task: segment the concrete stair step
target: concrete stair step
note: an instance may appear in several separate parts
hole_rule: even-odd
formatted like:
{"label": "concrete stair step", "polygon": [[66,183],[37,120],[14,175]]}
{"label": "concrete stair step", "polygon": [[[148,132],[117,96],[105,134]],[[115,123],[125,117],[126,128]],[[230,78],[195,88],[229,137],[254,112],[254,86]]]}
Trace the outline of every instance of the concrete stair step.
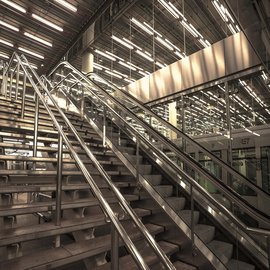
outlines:
{"label": "concrete stair step", "polygon": [[215,227],[213,226],[202,224],[199,224],[195,225],[195,232],[203,242],[207,244],[207,243],[211,242],[214,238],[215,234]]}
{"label": "concrete stair step", "polygon": [[[184,220],[184,222],[190,226],[191,222],[191,210],[182,210],[178,212],[179,216]],[[200,212],[198,211],[194,211],[194,223],[195,225],[198,224],[200,215]]]}
{"label": "concrete stair step", "polygon": [[166,201],[170,206],[173,210],[178,211],[182,210],[184,208],[186,200],[184,197],[170,197],[166,198]]}
{"label": "concrete stair step", "polygon": [[158,175],[157,173],[157,175],[151,174],[152,175],[146,174],[142,175],[145,177],[143,178],[147,178],[145,179],[149,181],[147,182],[149,182],[154,186],[160,185],[162,180],[162,175]]}
{"label": "concrete stair step", "polygon": [[[61,225],[57,226],[52,222],[44,223],[36,225],[28,226],[23,226],[15,228],[12,228],[1,230],[0,235],[0,246],[9,245],[21,242],[57,235],[70,233],[76,231],[92,228],[108,224],[104,215],[92,215],[91,217],[75,218],[61,221]],[[143,209],[135,208],[134,211],[139,217],[143,217],[149,215],[150,215],[150,211]],[[128,220],[130,216],[125,216],[124,220]],[[161,232],[163,227],[160,227]]]}
{"label": "concrete stair step", "polygon": [[[0,208],[0,217],[7,216],[11,216],[27,214],[35,213],[40,212],[46,212],[50,211],[55,210],[55,201],[52,201],[48,202],[40,202],[21,204],[6,205],[2,205]],[[94,198],[88,198],[86,199],[77,199],[76,201],[72,201],[62,202],[62,210],[86,207],[90,207],[99,205],[98,199]],[[138,200],[138,196],[136,195],[124,195],[125,199],[128,201],[134,201]],[[107,202],[110,203],[116,203],[117,199],[111,196],[106,198]]]}
{"label": "concrete stair step", "polygon": [[197,268],[193,266],[180,261],[178,261],[174,263],[174,267],[175,266],[177,270],[197,270]]}
{"label": "concrete stair step", "polygon": [[227,264],[231,258],[233,253],[233,245],[229,243],[221,241],[215,240],[214,240],[209,243],[208,244],[209,249],[224,263],[222,264]]}
{"label": "concrete stair step", "polygon": [[255,266],[251,264],[241,261],[233,259],[231,259],[226,265],[226,267],[230,270],[255,270]]}
{"label": "concrete stair step", "polygon": [[[140,252],[148,266],[150,266],[150,269],[152,269],[151,265],[155,264],[159,260],[150,247],[145,247],[144,249],[140,250]],[[132,270],[137,270],[138,268],[133,259],[130,255],[126,255],[128,256],[124,256],[119,259],[119,270],[123,270],[127,269]],[[158,243],[159,245],[165,253],[169,256],[178,251],[178,247],[176,245],[163,241],[159,241]],[[97,267],[92,270],[110,270],[111,268],[111,263],[109,262],[105,264]]]}
{"label": "concrete stair step", "polygon": [[160,195],[164,198],[166,198],[172,196],[173,192],[173,186],[171,185],[158,185],[153,188],[160,194],[158,195]]}
{"label": "concrete stair step", "polygon": [[[37,269],[39,268],[46,269],[59,267],[69,263],[75,262],[87,258],[101,254],[110,250],[111,248],[111,235],[105,235],[91,239],[78,242],[62,246],[58,248],[52,248],[48,250],[38,252],[34,252],[28,255],[13,259],[0,262],[2,269],[16,270]],[[164,229],[154,224],[146,224],[146,227],[152,235],[159,233]],[[132,240],[135,241],[142,239],[140,233],[130,231],[129,235]],[[120,238],[119,246],[123,246],[123,243]]]}

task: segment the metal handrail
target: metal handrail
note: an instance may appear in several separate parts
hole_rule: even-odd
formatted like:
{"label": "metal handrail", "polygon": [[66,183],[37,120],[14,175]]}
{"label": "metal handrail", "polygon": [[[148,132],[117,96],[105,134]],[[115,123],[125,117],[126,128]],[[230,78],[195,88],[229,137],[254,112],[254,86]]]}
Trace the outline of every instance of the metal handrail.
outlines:
{"label": "metal handrail", "polygon": [[[24,65],[19,56],[15,52],[12,56],[4,74],[5,76],[12,63],[13,59],[17,59],[18,64],[23,68],[24,73],[33,87],[34,90],[38,97],[42,102],[44,106],[51,118],[56,128],[61,135],[64,141],[70,152],[91,188],[96,197],[100,203],[102,209],[104,213],[108,216],[112,223],[115,228],[124,242],[135,262],[141,269],[149,270],[149,268],[145,262],[123,227],[108,203],[104,198],[100,190],[92,177],[83,163],[74,149],[68,138],[65,134],[57,120],[54,114],[46,102],[41,92],[38,88],[33,79],[30,75],[27,69]],[[25,57],[26,64],[27,63],[30,70],[35,77],[38,78],[36,73],[29,64]],[[40,80],[39,84],[50,96],[49,92]],[[56,103],[58,111],[63,113]],[[174,267],[170,269],[175,269]]]}
{"label": "metal handrail", "polygon": [[[155,153],[159,153],[159,158],[166,162],[170,164],[170,167],[174,169],[178,173],[186,179],[188,179],[188,182],[194,185],[199,191],[201,193],[215,206],[225,214],[234,224],[241,229],[246,232],[250,232],[268,236],[270,232],[266,230],[255,228],[251,228],[245,225],[234,216],[231,212],[218,202],[209,194],[195,181],[188,175],[180,169],[163,153],[137,132],[138,131],[131,126],[120,116],[101,99],[96,93],[97,92],[90,89],[92,88],[88,87],[91,93],[95,95],[99,99],[101,103],[105,106],[119,119],[124,122],[126,127],[133,132],[133,135],[139,136],[142,141],[150,147],[155,150]],[[77,72],[79,71],[70,67],[73,73],[69,73],[73,76],[77,81],[82,83],[84,78],[81,77],[80,79],[74,77],[74,71]],[[268,220],[263,219],[264,222],[268,222]],[[60,85],[57,84],[54,89]],[[62,93],[66,96],[65,92]],[[75,82],[73,86],[77,84]],[[252,211],[251,214],[255,214]],[[237,203],[237,200],[234,201]],[[65,76],[68,77],[68,75]]]}
{"label": "metal handrail", "polygon": [[255,190],[259,192],[265,193],[266,195],[270,196],[270,193],[264,190],[249,179],[241,174],[225,162],[199,143],[194,140],[189,136],[176,127],[171,124],[165,120],[163,119],[141,102],[129,93],[117,87],[97,74],[92,72],[87,74],[87,76],[92,75],[93,75],[99,79],[104,81],[107,84],[121,92],[121,94],[130,99],[135,103],[135,105],[142,109],[149,115],[155,117],[158,121],[164,125],[169,129],[186,140],[189,143],[193,145],[209,157],[216,163],[227,170],[230,173],[236,178],[237,178],[244,182],[248,182],[247,185]]}
{"label": "metal handrail", "polygon": [[105,170],[98,161],[88,147],[73,125],[71,123],[64,113],[60,108],[48,89],[45,86],[34,71],[36,78],[45,91],[46,95],[49,97],[53,104],[60,114],[64,121],[73,133],[81,146],[85,151],[88,156],[92,161],[107,183],[110,187],[113,192],[117,197],[120,203],[144,236],[149,244],[153,249],[156,254],[160,259],[164,265],[168,269],[176,269],[165,253],[157,244],[153,237],[146,228],[140,219],[139,220],[134,211],[127,202],[124,197],[119,190],[113,183]]}
{"label": "metal handrail", "polygon": [[[221,211],[240,229],[246,232],[250,232],[266,236],[270,236],[270,231],[268,230],[253,228],[247,226],[237,218],[226,208],[222,205],[215,199],[195,181],[186,173],[178,167],[162,152],[157,148],[150,142],[138,133],[139,132],[130,125],[131,124],[126,123],[124,119],[111,108],[107,106],[112,113],[120,120],[125,123],[126,127],[133,132],[132,136],[140,137],[140,140],[145,144],[151,148],[151,150],[155,149],[154,150],[157,155],[157,157],[169,165],[169,167],[173,169],[176,173],[180,175],[196,188],[199,192],[201,194],[216,207]],[[65,93],[61,88],[59,89],[65,97],[72,101],[68,95],[68,93]],[[144,182],[140,183],[145,187]],[[74,102],[73,103],[75,106]]]}
{"label": "metal handrail", "polygon": [[[69,63],[65,61],[59,64],[50,74],[50,75],[58,68],[62,65],[64,65],[72,71],[72,75],[74,79],[74,74],[77,74],[80,78],[79,82],[85,81],[89,85],[93,85],[101,91],[109,100],[115,104],[125,113],[134,120],[135,120],[149,132],[153,136],[157,138],[162,142],[175,153],[179,156],[191,167],[197,171],[202,175],[208,179],[214,184],[218,186],[218,188],[232,200],[237,204],[241,206],[241,208],[248,212],[256,219],[270,224],[270,217],[266,214],[251,205],[232,189],[219,180],[209,172],[196,162],[190,156],[183,152],[174,144],[168,139],[158,132],[152,128],[153,127],[141,119],[134,113],[124,106],[115,98],[109,94],[103,89],[98,85],[91,80],[80,72]],[[103,100],[100,101],[106,106],[109,104],[105,104]],[[101,98],[93,92],[99,99]]]}

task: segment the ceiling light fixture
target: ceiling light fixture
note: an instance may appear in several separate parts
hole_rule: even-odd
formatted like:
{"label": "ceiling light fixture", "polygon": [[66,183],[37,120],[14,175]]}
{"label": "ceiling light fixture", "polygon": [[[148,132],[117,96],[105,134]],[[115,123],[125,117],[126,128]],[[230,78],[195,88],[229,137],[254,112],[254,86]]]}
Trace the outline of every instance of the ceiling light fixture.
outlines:
{"label": "ceiling light fixture", "polygon": [[0,53],[0,58],[9,59],[9,56],[3,53]]}
{"label": "ceiling light fixture", "polygon": [[182,59],[185,58],[185,55],[177,51],[173,52]]}
{"label": "ceiling light fixture", "polygon": [[106,51],[106,53],[113,57],[122,61],[124,61],[124,59],[108,51]]}
{"label": "ceiling light fixture", "polygon": [[166,42],[166,41],[159,37],[156,37],[156,40],[167,48],[172,51],[174,50],[172,46]]}
{"label": "ceiling light fixture", "polygon": [[27,49],[23,48],[24,47],[19,47],[18,49],[23,52],[27,53],[38,58],[43,59],[44,59],[44,56],[42,55]]}
{"label": "ceiling light fixture", "polygon": [[132,22],[142,29],[142,30],[151,35],[153,35],[153,32],[150,30],[140,22],[134,18],[132,18],[131,21]]}
{"label": "ceiling light fixture", "polygon": [[68,2],[63,0],[54,0],[55,2],[74,12],[77,12],[77,8]]}
{"label": "ceiling light fixture", "polygon": [[19,32],[19,28],[16,27],[4,21],[0,20],[0,25],[1,25],[14,31]]}
{"label": "ceiling light fixture", "polygon": [[140,50],[142,50],[142,48],[138,46],[129,40],[125,38],[122,39],[136,48]]}
{"label": "ceiling light fixture", "polygon": [[137,69],[139,70],[143,70],[141,67],[137,66],[130,62],[127,62],[128,65],[132,66]]}
{"label": "ceiling light fixture", "polygon": [[52,47],[52,43],[45,40],[32,34],[28,32],[24,32],[24,35],[28,37],[41,43],[50,47]]}
{"label": "ceiling light fixture", "polygon": [[146,73],[146,72],[139,70],[138,73],[144,76],[148,76],[149,74]]}
{"label": "ceiling light fixture", "polygon": [[131,50],[132,49],[134,49],[134,47],[121,39],[113,35],[112,34],[112,39],[123,45]]}
{"label": "ceiling light fixture", "polygon": [[139,50],[136,50],[135,52],[143,57],[151,62],[153,62],[154,61],[152,57],[151,57],[147,54]]}
{"label": "ceiling light fixture", "polygon": [[120,61],[119,60],[119,64],[121,64],[121,65],[126,67],[132,70],[136,71],[136,68],[124,62]]}
{"label": "ceiling light fixture", "polygon": [[124,81],[131,83],[135,82],[134,81],[134,80],[129,79],[125,78],[124,77]]}
{"label": "ceiling light fixture", "polygon": [[12,43],[0,38],[0,43],[1,43],[10,47],[14,47],[14,45]]}
{"label": "ceiling light fixture", "polygon": [[181,50],[170,41],[169,40],[165,38],[165,41],[170,44],[173,48],[180,52]]}
{"label": "ceiling light fixture", "polygon": [[158,32],[155,30],[154,29],[154,28],[150,26],[150,25],[145,22],[143,24],[147,26],[150,30],[159,36],[162,37],[162,35]]}
{"label": "ceiling light fixture", "polygon": [[187,20],[181,12],[170,2],[169,3],[169,4],[174,11],[178,14],[186,21],[187,21]]}
{"label": "ceiling light fixture", "polygon": [[105,73],[109,74],[115,77],[122,79],[122,76],[119,75],[107,70],[105,70]]}
{"label": "ceiling light fixture", "polygon": [[26,9],[17,4],[12,1],[6,0],[0,0],[2,2],[10,6],[19,11],[23,13],[26,13]]}
{"label": "ceiling light fixture", "polygon": [[160,2],[163,6],[165,8],[169,11],[170,14],[171,12],[171,16],[172,15],[177,19],[179,19],[179,16],[169,4],[163,0],[158,0],[158,2]]}
{"label": "ceiling light fixture", "polygon": [[197,38],[199,36],[197,32],[195,31],[194,30],[191,26],[184,21],[182,19],[181,23],[186,29],[187,30],[195,37]]}
{"label": "ceiling light fixture", "polygon": [[110,69],[97,63],[94,63],[94,67],[96,67],[107,70],[111,70]]}
{"label": "ceiling light fixture", "polygon": [[40,16],[33,13],[32,16],[35,19],[41,22],[46,25],[51,27],[52,28],[61,32],[63,32],[63,28],[59,26],[44,18]]}
{"label": "ceiling light fixture", "polygon": [[113,61],[116,61],[116,58],[107,54],[106,53],[101,51],[97,49],[93,50],[98,54],[107,58]]}
{"label": "ceiling light fixture", "polygon": [[166,66],[156,61],[155,64],[161,68],[164,68]]}
{"label": "ceiling light fixture", "polygon": [[101,67],[94,63],[93,66],[95,69],[102,70],[102,67]]}

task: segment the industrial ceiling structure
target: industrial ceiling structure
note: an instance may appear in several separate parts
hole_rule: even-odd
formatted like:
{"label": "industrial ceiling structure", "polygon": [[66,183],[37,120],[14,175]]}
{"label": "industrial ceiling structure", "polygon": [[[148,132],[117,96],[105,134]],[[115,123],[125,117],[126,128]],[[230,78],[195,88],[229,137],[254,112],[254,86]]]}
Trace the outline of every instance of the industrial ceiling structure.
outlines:
{"label": "industrial ceiling structure", "polygon": [[[122,87],[147,75],[159,69],[240,31],[241,27],[224,0],[104,0],[13,0],[0,0],[0,59],[7,61],[14,51],[25,54],[40,75],[46,74],[64,57],[77,67],[81,69],[81,59],[86,52],[94,53],[94,71],[115,83],[118,87]],[[270,111],[270,103],[267,73],[258,73],[250,85],[250,78],[237,80],[238,96],[232,99],[237,106],[231,111],[236,115],[233,121],[241,123],[240,126],[269,123]],[[223,95],[224,85],[209,90],[210,93],[194,95],[189,103],[195,105],[192,112],[195,116],[208,110],[202,107],[212,108],[225,101],[215,100]],[[94,26],[94,37],[85,48],[82,44],[82,35],[91,25]],[[222,113],[217,110],[216,115],[218,120],[222,118]],[[242,114],[243,120],[237,116]],[[217,91],[211,96],[212,90]],[[223,105],[219,105],[222,111]],[[222,94],[217,94],[220,90]]]}

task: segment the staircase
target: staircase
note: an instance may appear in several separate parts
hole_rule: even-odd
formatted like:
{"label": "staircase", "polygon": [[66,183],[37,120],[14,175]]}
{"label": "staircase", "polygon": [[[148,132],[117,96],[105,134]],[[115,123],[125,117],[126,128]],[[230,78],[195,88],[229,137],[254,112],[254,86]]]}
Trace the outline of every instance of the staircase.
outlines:
{"label": "staircase", "polygon": [[[35,120],[35,105],[33,100],[25,100],[25,117],[21,118],[22,100],[14,97],[0,97],[0,142],[1,166],[0,177],[1,181],[0,236],[0,269],[116,269],[114,265],[113,244],[114,226],[102,209],[100,202],[94,194],[68,147],[64,144],[63,153],[61,207],[61,223],[57,225],[57,182],[59,134],[43,105],[39,105],[37,156],[33,156],[35,136],[34,132]],[[92,122],[78,113],[65,111],[66,116],[111,180],[127,201],[148,231],[155,239],[161,249],[170,259],[176,269],[266,269],[228,232],[193,198],[187,190],[176,185],[172,175],[168,174],[159,164],[154,162],[143,146],[139,148],[128,132],[120,131],[113,119],[106,119],[106,141]],[[109,204],[146,263],[150,269],[172,269],[162,263],[132,219],[123,208],[110,185],[104,180],[104,176],[71,131],[66,129],[65,134],[101,192],[103,197]],[[140,269],[131,255],[125,242],[119,238],[119,269]],[[148,192],[137,180],[141,176],[166,203],[177,216],[177,222],[164,210],[156,200],[157,196]],[[60,125],[65,126],[65,120],[56,108],[50,107]],[[194,237],[203,243],[204,250],[198,249],[194,243]],[[136,164],[137,176],[133,173],[129,164]],[[191,228],[193,232],[191,236],[187,230],[180,228]]]}

